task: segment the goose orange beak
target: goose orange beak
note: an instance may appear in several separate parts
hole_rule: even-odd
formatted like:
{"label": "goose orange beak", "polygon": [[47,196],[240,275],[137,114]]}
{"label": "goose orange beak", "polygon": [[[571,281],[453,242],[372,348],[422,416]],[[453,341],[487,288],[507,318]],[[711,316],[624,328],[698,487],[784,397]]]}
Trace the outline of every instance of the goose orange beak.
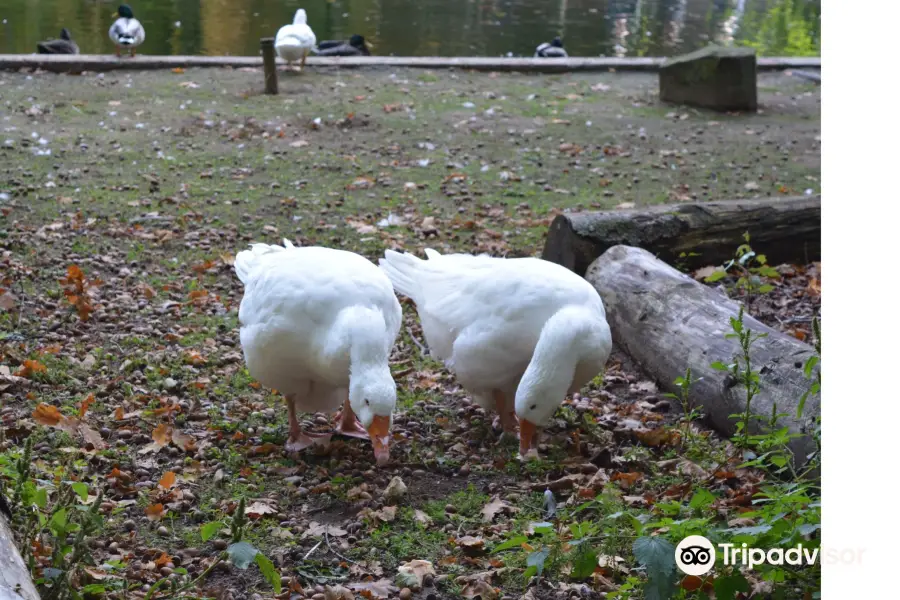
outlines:
{"label": "goose orange beak", "polygon": [[373,445],[377,465],[382,466],[388,462],[390,457],[389,452],[389,448],[390,436],[389,432],[390,426],[390,417],[386,416],[375,416],[371,424],[367,430]]}
{"label": "goose orange beak", "polygon": [[531,445],[536,433],[536,425],[533,423],[525,419],[521,419],[519,422],[520,432],[519,430],[520,442],[520,456],[525,457],[531,448]]}

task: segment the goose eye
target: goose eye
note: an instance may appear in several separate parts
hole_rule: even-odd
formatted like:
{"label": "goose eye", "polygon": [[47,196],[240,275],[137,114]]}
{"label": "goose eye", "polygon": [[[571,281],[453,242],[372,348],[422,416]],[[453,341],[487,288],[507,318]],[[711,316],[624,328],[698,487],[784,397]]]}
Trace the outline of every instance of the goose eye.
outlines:
{"label": "goose eye", "polygon": [[534,404],[530,407],[530,410],[536,410],[537,406],[538,405]]}
{"label": "goose eye", "polygon": [[370,405],[370,403],[369,399],[365,399],[364,402],[366,406]]}

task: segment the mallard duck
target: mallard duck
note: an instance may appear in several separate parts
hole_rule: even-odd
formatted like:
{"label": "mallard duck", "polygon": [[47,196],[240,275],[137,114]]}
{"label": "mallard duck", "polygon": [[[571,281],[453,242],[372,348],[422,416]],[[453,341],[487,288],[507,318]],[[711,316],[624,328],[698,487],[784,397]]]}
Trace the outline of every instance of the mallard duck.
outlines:
{"label": "mallard duck", "polygon": [[143,27],[139,21],[135,18],[132,10],[129,5],[123,4],[118,7],[117,13],[113,15],[118,17],[109,29],[109,37],[116,46],[116,56],[121,56],[121,49],[124,47],[130,49],[130,56],[135,56],[136,47],[143,43],[145,39],[145,32]]}
{"label": "mallard duck", "polygon": [[450,368],[480,406],[497,412],[505,433],[515,433],[518,418],[521,456],[526,456],[532,447],[539,427],[546,426],[566,395],[575,392],[603,370],[611,351],[612,341],[602,300],[592,285],[564,267],[536,258],[506,259],[465,254],[442,255],[426,248],[427,261],[409,254],[388,250],[379,262],[397,292],[412,299],[416,306],[430,352]]}
{"label": "mallard duck", "polygon": [[290,435],[286,448],[290,451],[298,451],[315,444],[326,444],[331,435],[303,432],[296,417],[298,412],[339,411],[336,431],[340,434],[372,439],[377,464],[383,465],[389,458],[389,433],[396,401],[396,386],[389,369],[388,358],[400,328],[402,312],[389,280],[371,261],[351,252],[320,247],[297,247],[285,239],[283,246],[253,243],[250,249],[238,252],[233,266],[245,289],[239,310],[240,338],[247,367],[251,375],[263,384],[276,389],[284,395],[288,406]]}
{"label": "mallard duck", "polygon": [[62,28],[59,39],[55,39],[37,43],[37,50],[39,54],[79,54],[80,51],[78,46],[72,39],[68,29]]}
{"label": "mallard duck", "polygon": [[564,48],[560,37],[556,36],[550,43],[543,43],[537,46],[534,57],[541,57],[564,58],[569,56]]}
{"label": "mallard duck", "polygon": [[370,52],[366,42],[363,36],[358,34],[353,34],[348,41],[340,40],[331,40],[320,42],[314,52],[320,56],[370,56]]}
{"label": "mallard duck", "polygon": [[289,66],[297,60],[301,60],[300,72],[305,65],[307,56],[316,46],[316,37],[313,31],[307,24],[307,17],[305,9],[298,9],[295,14],[293,24],[283,26],[278,30],[275,40],[275,48],[278,56],[287,61]]}

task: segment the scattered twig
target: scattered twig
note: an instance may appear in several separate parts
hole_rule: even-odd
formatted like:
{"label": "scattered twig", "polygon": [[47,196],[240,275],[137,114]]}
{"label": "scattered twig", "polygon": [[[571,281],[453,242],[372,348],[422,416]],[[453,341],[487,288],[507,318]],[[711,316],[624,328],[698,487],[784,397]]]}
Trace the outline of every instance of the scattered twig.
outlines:
{"label": "scattered twig", "polygon": [[304,555],[303,560],[304,560],[308,559],[310,555],[314,553],[319,547],[322,543],[321,539],[317,544],[316,544]]}
{"label": "scattered twig", "polygon": [[412,331],[410,327],[407,326],[406,330],[414,344],[418,347],[422,356],[427,358],[429,356],[429,352],[427,348],[416,338]]}
{"label": "scattered twig", "polygon": [[326,544],[331,552],[344,561],[356,565],[364,570],[364,572],[368,574],[369,572],[364,565],[360,564],[360,563],[346,557],[338,552],[331,546],[328,532],[326,527],[324,534],[324,537]]}

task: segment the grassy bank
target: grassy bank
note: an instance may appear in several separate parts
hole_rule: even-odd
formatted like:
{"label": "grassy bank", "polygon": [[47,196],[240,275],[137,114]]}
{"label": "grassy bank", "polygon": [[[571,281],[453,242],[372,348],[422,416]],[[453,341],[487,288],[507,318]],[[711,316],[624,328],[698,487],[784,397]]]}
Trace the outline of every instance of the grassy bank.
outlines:
{"label": "grassy bank", "polygon": [[[230,265],[234,254],[251,241],[291,241],[351,249],[374,259],[390,246],[522,256],[538,254],[549,221],[558,210],[819,192],[819,87],[778,74],[760,75],[760,115],[717,114],[658,104],[654,75],[517,76],[407,70],[281,74],[279,97],[263,96],[260,71],[196,71],[71,76],[0,74],[0,288],[0,399],[4,432],[0,469],[7,495],[41,511],[18,511],[19,528],[47,532],[33,549],[36,566],[72,567],[71,587],[99,597],[163,597],[163,580],[181,583],[206,575],[180,597],[271,597],[275,581],[288,594],[331,600],[345,587],[368,598],[396,597],[401,591],[387,586],[401,564],[418,558],[434,564],[415,597],[521,597],[538,563],[545,582],[528,592],[535,598],[615,594],[638,598],[655,571],[631,546],[636,538],[669,537],[713,527],[749,529],[754,541],[780,541],[816,531],[805,488],[783,489],[757,469],[736,467],[731,446],[697,425],[680,424],[673,405],[622,356],[614,355],[606,374],[565,404],[542,446],[543,461],[523,464],[514,459],[516,448],[499,443],[489,416],[472,404],[446,371],[420,350],[421,333],[411,306],[391,363],[400,396],[390,466],[376,471],[368,443],[336,440],[329,455],[285,456],[286,414],[279,397],[254,383],[243,367],[236,324],[241,289]],[[719,572],[723,599],[745,585],[801,597],[817,589],[818,571],[773,570],[770,575]],[[269,582],[265,564],[244,570],[216,557],[238,536],[263,552],[277,572]],[[769,488],[773,513],[750,512],[750,498]],[[409,488],[399,501],[381,497],[393,475]],[[806,273],[778,285],[806,298]],[[780,507],[792,529],[771,531]],[[544,499],[548,485],[559,507],[554,517]],[[700,598],[689,580],[677,593]],[[81,544],[75,529],[95,525]],[[326,415],[317,415],[309,425],[327,427]],[[62,510],[63,523],[41,522]],[[33,460],[21,460],[28,439]],[[68,545],[76,558],[53,550]]]}

